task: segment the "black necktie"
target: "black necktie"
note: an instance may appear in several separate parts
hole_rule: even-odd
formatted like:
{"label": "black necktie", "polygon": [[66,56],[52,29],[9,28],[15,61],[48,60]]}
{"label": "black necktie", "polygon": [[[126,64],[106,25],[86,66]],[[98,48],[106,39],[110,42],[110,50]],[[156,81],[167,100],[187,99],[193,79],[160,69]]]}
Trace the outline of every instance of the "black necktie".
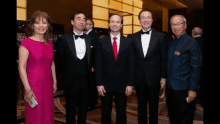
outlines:
{"label": "black necktie", "polygon": [[149,31],[145,32],[142,31],[144,30],[141,30],[141,34],[150,34],[148,33],[152,30],[150,29]]}

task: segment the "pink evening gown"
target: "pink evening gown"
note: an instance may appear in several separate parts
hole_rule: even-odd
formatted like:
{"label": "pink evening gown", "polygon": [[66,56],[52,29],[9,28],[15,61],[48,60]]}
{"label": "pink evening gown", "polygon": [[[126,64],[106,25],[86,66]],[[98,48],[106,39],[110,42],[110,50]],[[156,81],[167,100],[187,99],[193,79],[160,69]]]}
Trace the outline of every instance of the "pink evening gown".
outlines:
{"label": "pink evening gown", "polygon": [[29,57],[28,57],[26,70],[27,74],[28,82],[34,93],[37,99],[35,100],[39,103],[36,107],[32,108],[31,107],[26,101],[25,104],[25,120],[26,124],[54,124],[54,107],[53,80],[51,67],[53,60],[54,57],[53,52],[53,43],[49,40],[45,41],[50,45],[46,46],[43,42],[36,41],[32,39],[28,38],[27,38],[22,41],[20,45],[24,46],[29,52]]}

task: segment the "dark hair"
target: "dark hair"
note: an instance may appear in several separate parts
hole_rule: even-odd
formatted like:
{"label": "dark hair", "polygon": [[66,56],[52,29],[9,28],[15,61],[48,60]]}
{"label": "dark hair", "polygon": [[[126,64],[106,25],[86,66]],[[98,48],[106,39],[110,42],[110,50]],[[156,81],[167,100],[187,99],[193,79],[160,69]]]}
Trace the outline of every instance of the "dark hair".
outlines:
{"label": "dark hair", "polygon": [[49,16],[46,12],[39,10],[38,10],[34,12],[31,17],[27,22],[27,24],[25,30],[27,37],[33,36],[34,35],[34,31],[33,27],[32,27],[34,23],[35,23],[37,18],[41,18],[41,17],[46,19],[48,23],[48,30],[45,32],[44,37],[44,38],[46,41],[44,41],[44,44],[48,46],[50,45],[46,42],[50,37],[51,38],[52,36],[52,32],[51,34],[52,30],[52,27],[51,29],[52,24],[51,20]]}
{"label": "dark hair", "polygon": [[152,17],[153,20],[154,15],[153,17],[153,12],[149,9],[144,9],[140,11],[138,17],[139,21],[140,19],[140,14],[145,11],[147,11],[151,13]]}
{"label": "dark hair", "polygon": [[[84,14],[85,16],[84,12],[80,11],[75,12],[72,16],[71,19],[72,20],[74,20],[76,15],[80,14]],[[86,20],[86,15],[85,18]]]}
{"label": "dark hair", "polygon": [[109,18],[108,23],[110,23],[110,19],[113,15],[117,15],[121,17],[121,24],[123,24],[123,16],[118,14],[119,13],[115,13],[111,14]]}
{"label": "dark hair", "polygon": [[90,18],[89,17],[86,21],[89,20],[92,24],[94,28],[94,21]]}

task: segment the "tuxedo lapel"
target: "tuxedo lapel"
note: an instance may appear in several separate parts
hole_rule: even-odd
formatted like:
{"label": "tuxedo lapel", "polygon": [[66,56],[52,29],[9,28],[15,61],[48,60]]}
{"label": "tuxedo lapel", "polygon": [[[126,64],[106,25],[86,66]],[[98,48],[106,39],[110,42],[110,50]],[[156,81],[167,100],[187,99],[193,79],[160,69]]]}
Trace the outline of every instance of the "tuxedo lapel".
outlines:
{"label": "tuxedo lapel", "polygon": [[66,40],[70,48],[70,49],[72,52],[74,56],[75,60],[77,60],[76,52],[74,39],[73,36],[72,32],[71,34],[67,35]]}
{"label": "tuxedo lapel", "polygon": [[140,57],[143,58],[144,58],[143,50],[141,40],[141,31],[139,31],[135,40],[134,40],[139,52]]}
{"label": "tuxedo lapel", "polygon": [[85,39],[86,48],[87,56],[87,61],[89,65],[90,60],[91,46],[91,40],[88,39],[85,35],[84,33]]}
{"label": "tuxedo lapel", "polygon": [[157,37],[156,36],[157,34],[155,30],[152,30],[152,32],[149,45],[148,50],[146,56],[146,57],[150,55],[150,54],[154,48],[155,44],[156,46]]}

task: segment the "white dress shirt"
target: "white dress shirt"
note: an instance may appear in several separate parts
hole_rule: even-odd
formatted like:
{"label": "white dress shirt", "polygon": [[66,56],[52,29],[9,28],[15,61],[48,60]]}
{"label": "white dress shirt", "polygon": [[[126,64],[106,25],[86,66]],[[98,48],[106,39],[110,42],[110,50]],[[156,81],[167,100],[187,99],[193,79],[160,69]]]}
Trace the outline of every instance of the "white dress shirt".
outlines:
{"label": "white dress shirt", "polygon": [[[116,36],[117,48],[117,54],[119,52],[120,42],[120,35],[121,37],[120,33]],[[112,38],[116,37],[110,33],[110,36],[112,45],[113,47],[113,43],[114,39]]]}
{"label": "white dress shirt", "polygon": [[[150,41],[151,35],[151,34],[152,30],[151,29],[150,27],[147,31],[148,31],[149,31],[149,32],[149,34],[141,34],[142,50],[143,48],[144,58],[146,56],[148,49]],[[147,32],[143,29],[142,30],[143,32]],[[150,30],[151,30],[150,31],[148,30]]]}
{"label": "white dress shirt", "polygon": [[[147,31],[148,31],[149,31],[149,32],[149,34],[141,34],[142,50],[143,48],[144,58],[146,56],[148,49],[150,41],[151,36],[152,30],[151,29],[150,27]],[[143,29],[142,30],[143,32],[147,32]],[[161,78],[161,79],[166,80],[165,78]],[[150,31],[148,30],[150,30],[151,30],[151,31]]]}
{"label": "white dress shirt", "polygon": [[87,32],[86,33],[87,35],[93,30],[91,29]]}
{"label": "white dress shirt", "polygon": [[[80,60],[84,58],[83,57],[85,56],[86,51],[86,47],[85,40],[80,38],[80,37],[76,39],[75,40],[75,34],[76,35],[78,35],[75,31],[73,31],[74,33],[73,37],[75,42],[76,55],[78,59],[79,57]],[[83,33],[82,31],[79,35],[83,35]]]}

